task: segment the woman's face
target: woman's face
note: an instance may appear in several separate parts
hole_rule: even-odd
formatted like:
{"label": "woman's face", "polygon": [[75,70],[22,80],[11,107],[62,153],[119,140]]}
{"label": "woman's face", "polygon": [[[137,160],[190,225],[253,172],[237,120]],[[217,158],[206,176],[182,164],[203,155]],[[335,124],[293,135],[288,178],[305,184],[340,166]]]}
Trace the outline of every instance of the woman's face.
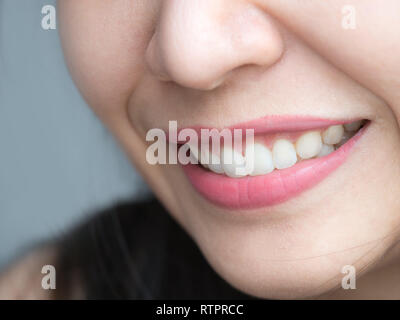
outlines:
{"label": "woman's face", "polygon": [[[194,239],[213,268],[232,285],[247,293],[266,298],[314,297],[339,286],[343,278],[342,267],[354,265],[358,276],[375,267],[384,254],[391,257],[400,234],[400,89],[400,1],[394,0],[334,0],[330,1],[230,0],[59,0],[60,28],[65,56],[74,79],[88,103],[120,142],[129,156],[172,215]],[[168,131],[169,121],[177,121],[178,128],[255,128],[257,171],[253,176],[233,177],[224,166],[221,175],[199,165],[149,164],[146,160],[146,150],[153,142],[146,142],[146,133],[155,127]],[[361,129],[347,125],[363,119],[365,124]],[[322,149],[327,150],[326,156],[315,157]]]}

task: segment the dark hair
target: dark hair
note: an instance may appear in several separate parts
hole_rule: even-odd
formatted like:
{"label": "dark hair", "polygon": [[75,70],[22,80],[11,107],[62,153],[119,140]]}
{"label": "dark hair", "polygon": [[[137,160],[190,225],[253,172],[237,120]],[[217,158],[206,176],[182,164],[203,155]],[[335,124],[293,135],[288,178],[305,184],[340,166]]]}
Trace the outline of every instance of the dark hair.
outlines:
{"label": "dark hair", "polygon": [[193,241],[156,200],[149,200],[144,202],[121,204],[95,215],[70,233],[59,242],[59,251],[57,267],[57,287],[62,294],[61,298],[72,298],[77,286],[87,299],[214,299],[218,298],[231,299],[246,299],[250,297],[233,288],[215,273],[206,261]]}

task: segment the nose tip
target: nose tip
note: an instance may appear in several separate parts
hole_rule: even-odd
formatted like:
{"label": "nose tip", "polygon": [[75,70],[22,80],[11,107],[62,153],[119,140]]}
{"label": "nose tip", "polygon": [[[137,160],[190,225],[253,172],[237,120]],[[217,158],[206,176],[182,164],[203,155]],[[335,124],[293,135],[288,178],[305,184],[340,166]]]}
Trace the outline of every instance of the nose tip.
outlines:
{"label": "nose tip", "polygon": [[282,55],[284,46],[282,36],[271,18],[264,12],[255,7],[247,5],[235,6],[217,4],[221,0],[169,0],[163,8],[156,30],[148,46],[146,53],[146,58],[149,69],[159,80],[170,81],[184,87],[201,90],[210,90],[220,86],[235,69],[247,65],[255,65],[266,68],[276,63]]}

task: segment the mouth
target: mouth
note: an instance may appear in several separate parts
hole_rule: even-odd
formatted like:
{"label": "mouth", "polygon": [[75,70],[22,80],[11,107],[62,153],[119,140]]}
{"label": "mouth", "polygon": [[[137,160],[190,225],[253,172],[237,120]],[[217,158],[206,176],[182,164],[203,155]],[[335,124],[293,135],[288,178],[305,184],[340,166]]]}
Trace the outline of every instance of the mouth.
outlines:
{"label": "mouth", "polygon": [[[182,166],[183,170],[196,191],[213,204],[229,209],[254,209],[279,204],[298,196],[303,192],[318,184],[345,162],[353,147],[363,134],[370,123],[368,120],[358,119],[350,121],[341,121],[271,117],[233,127],[229,129],[254,129],[254,141],[250,144],[243,146],[243,152],[222,146],[217,155],[212,149],[193,152],[192,156],[196,158],[196,164],[190,163]],[[238,167],[243,167],[250,160],[252,164],[251,169],[238,172]],[[232,161],[225,161],[228,157]]]}

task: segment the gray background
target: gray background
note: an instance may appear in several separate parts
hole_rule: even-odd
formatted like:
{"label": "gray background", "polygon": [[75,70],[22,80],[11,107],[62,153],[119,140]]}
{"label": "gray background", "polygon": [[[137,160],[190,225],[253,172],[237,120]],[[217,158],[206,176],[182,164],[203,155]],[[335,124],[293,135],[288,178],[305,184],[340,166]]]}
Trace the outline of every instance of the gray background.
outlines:
{"label": "gray background", "polygon": [[41,7],[48,4],[55,5],[55,0],[0,0],[0,267],[26,247],[39,240],[64,232],[70,225],[97,208],[108,205],[119,200],[146,195],[147,189],[113,139],[83,101],[69,76],[64,63],[57,31],[53,30],[45,31],[41,28]]}

